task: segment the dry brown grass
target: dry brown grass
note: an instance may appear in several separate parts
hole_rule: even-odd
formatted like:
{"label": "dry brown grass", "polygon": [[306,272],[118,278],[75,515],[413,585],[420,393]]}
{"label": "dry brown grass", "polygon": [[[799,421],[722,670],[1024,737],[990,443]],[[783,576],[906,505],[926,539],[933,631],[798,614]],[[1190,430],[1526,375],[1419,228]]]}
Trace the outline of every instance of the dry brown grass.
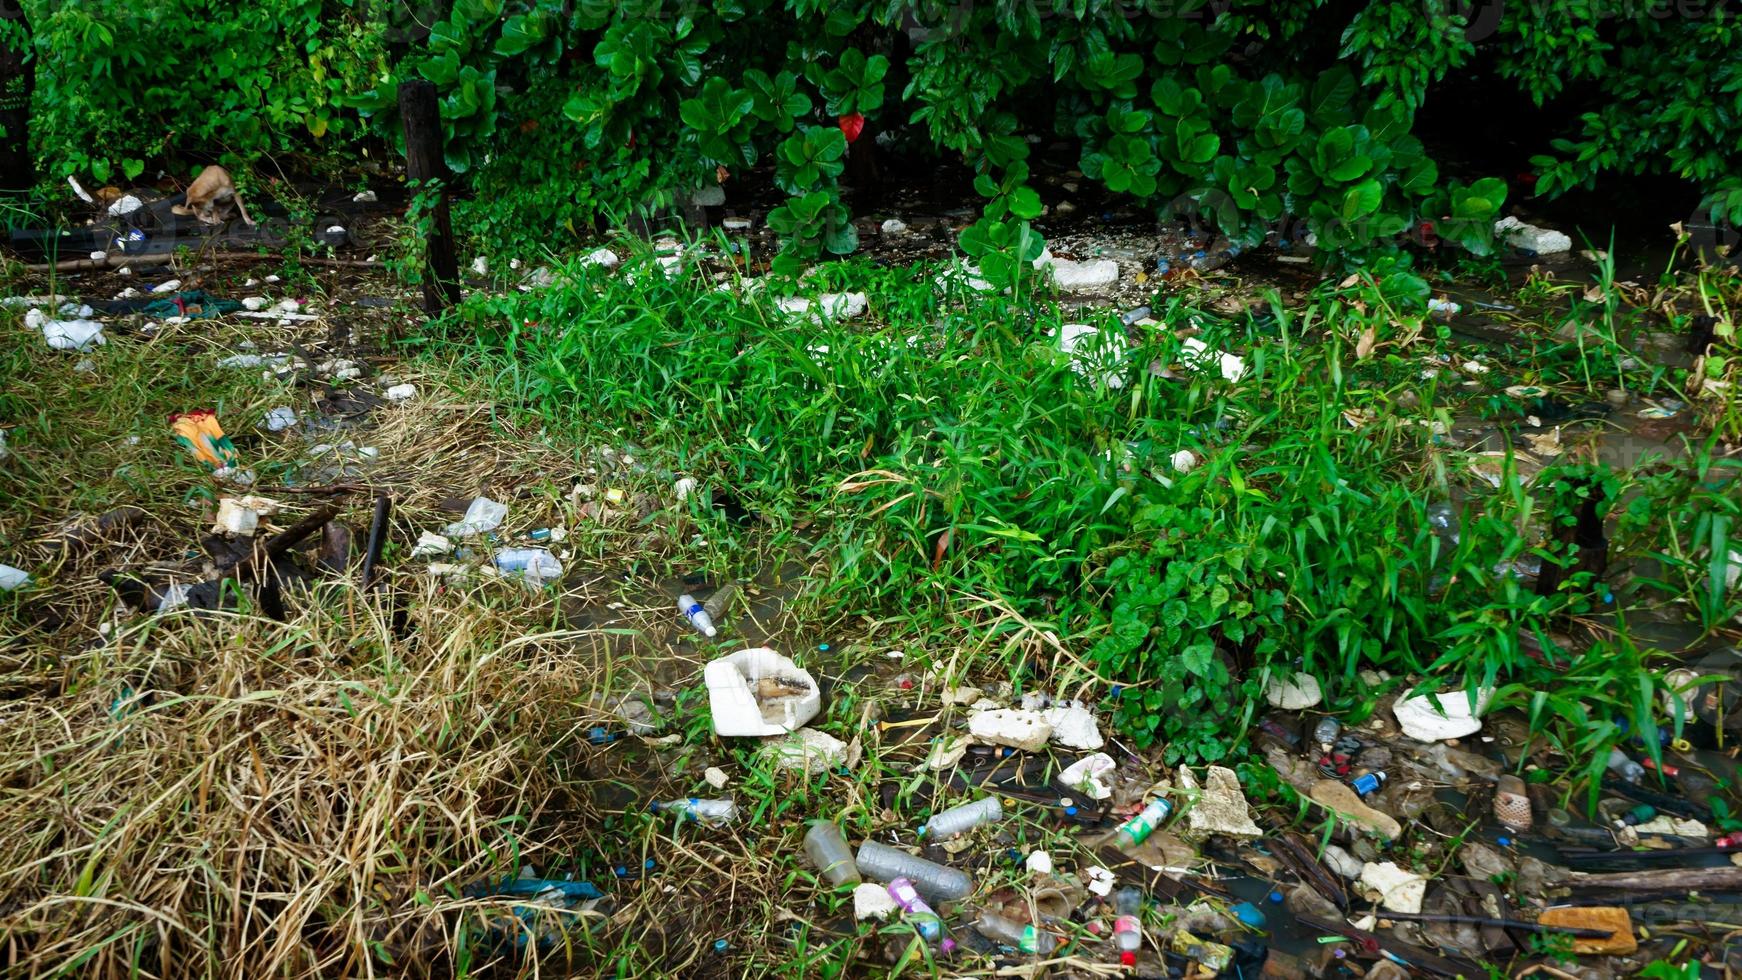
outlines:
{"label": "dry brown grass", "polygon": [[30,976],[75,969],[85,975],[351,976],[381,972],[376,945],[400,963],[432,963],[452,925],[442,897],[474,879],[503,874],[517,856],[534,861],[557,841],[521,837],[502,817],[544,822],[553,792],[543,756],[574,737],[580,671],[552,669],[571,646],[547,637],[520,638],[505,651],[512,624],[479,606],[422,605],[408,640],[395,640],[381,611],[340,593],[284,624],[225,614],[140,622],[105,645],[67,659],[70,687],[63,696],[15,702],[4,727],[0,857],[8,903],[0,923],[9,967]]}

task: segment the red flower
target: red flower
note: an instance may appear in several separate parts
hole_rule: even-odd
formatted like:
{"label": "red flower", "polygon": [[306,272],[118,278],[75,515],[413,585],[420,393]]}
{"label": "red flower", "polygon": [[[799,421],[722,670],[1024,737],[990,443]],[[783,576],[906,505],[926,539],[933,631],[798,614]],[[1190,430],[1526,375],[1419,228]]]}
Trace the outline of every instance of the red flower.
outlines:
{"label": "red flower", "polygon": [[865,124],[865,117],[860,113],[854,113],[843,115],[838,118],[839,126],[849,144],[855,142],[860,136]]}

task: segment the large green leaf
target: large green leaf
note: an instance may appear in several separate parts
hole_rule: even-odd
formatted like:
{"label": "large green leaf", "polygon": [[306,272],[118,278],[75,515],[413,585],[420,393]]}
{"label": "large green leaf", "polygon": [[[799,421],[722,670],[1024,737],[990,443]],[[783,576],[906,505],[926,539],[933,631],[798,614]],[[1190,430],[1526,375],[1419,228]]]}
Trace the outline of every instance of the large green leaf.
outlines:
{"label": "large green leaf", "polygon": [[1369,215],[1378,209],[1383,196],[1383,187],[1377,180],[1369,179],[1348,189],[1344,196],[1339,215],[1343,221],[1351,223]]}

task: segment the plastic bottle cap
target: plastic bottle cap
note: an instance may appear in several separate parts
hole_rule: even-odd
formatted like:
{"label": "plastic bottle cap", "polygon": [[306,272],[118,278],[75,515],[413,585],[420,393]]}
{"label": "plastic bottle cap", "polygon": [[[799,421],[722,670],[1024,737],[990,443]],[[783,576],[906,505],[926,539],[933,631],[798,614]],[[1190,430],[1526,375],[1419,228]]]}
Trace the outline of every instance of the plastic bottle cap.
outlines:
{"label": "plastic bottle cap", "polygon": [[823,651],[825,652],[830,649],[830,645],[827,643],[821,643],[818,647],[819,651]]}
{"label": "plastic bottle cap", "polygon": [[1277,890],[1272,890],[1267,897],[1270,902],[1274,904],[1280,904],[1284,899],[1283,894]]}
{"label": "plastic bottle cap", "polygon": [[715,952],[723,952],[729,948],[729,941],[723,938],[715,941],[714,946]]}
{"label": "plastic bottle cap", "polygon": [[1499,836],[1496,840],[1497,844],[1502,847],[1510,847],[1512,843],[1511,838],[1504,836]]}
{"label": "plastic bottle cap", "polygon": [[1122,965],[1126,967],[1135,967],[1136,955],[1134,951],[1121,951],[1120,957]]}

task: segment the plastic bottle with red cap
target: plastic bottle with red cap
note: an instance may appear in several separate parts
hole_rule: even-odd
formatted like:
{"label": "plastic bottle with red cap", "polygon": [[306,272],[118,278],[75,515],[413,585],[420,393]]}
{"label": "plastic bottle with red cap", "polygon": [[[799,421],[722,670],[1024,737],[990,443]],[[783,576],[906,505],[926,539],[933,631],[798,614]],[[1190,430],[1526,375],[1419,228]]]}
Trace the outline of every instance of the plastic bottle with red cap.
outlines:
{"label": "plastic bottle with red cap", "polygon": [[1137,914],[1141,907],[1142,893],[1136,888],[1122,888],[1114,894],[1115,908],[1118,914],[1114,924],[1114,938],[1120,953],[1121,964],[1129,969],[1135,966],[1137,952],[1141,946],[1142,932],[1141,922]]}

